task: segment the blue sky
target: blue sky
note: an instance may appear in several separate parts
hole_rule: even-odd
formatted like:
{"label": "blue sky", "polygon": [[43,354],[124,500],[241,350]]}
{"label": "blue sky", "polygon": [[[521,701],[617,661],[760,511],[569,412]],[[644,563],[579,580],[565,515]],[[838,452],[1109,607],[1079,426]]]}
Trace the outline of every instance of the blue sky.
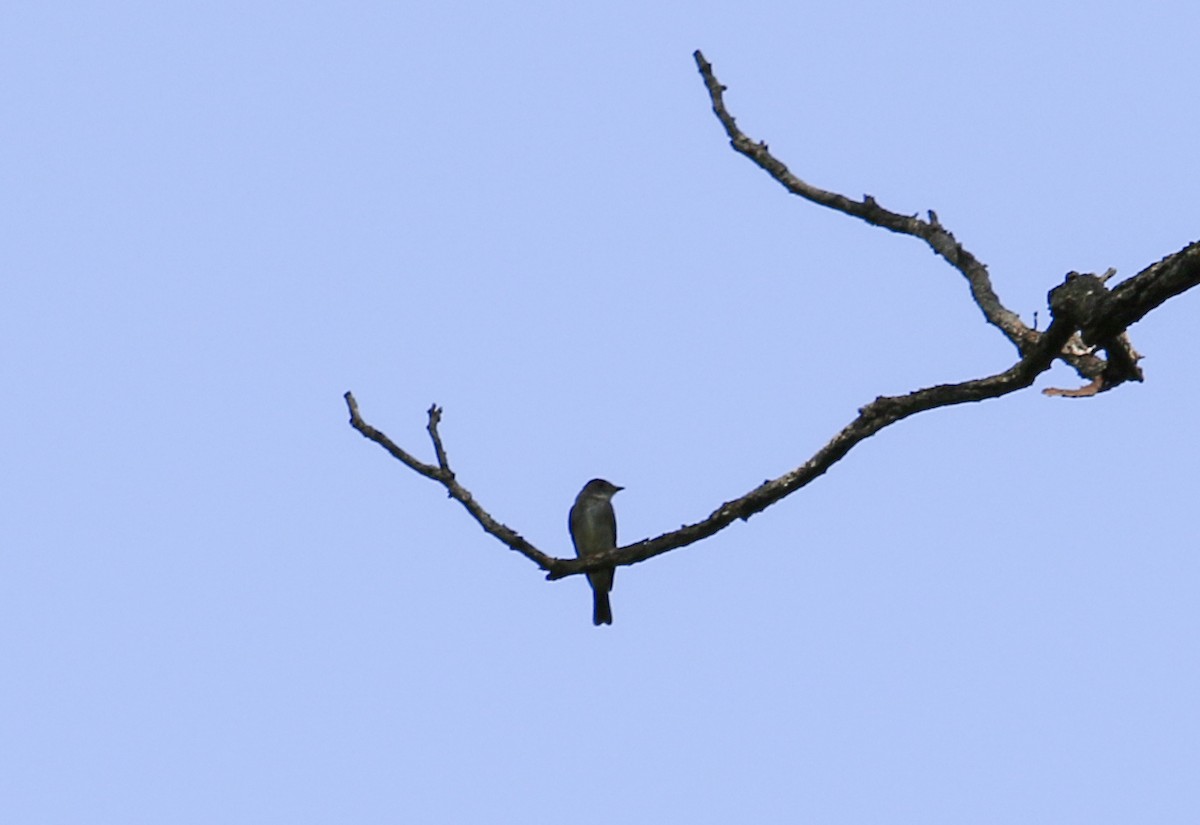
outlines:
{"label": "blue sky", "polygon": [[[1066,270],[1134,272],[1198,238],[1194,108],[1199,13],[1194,4],[928,3],[13,4],[0,34],[2,301],[6,505],[0,517],[0,817],[7,823],[521,822],[1191,823],[1200,818],[1200,676],[1195,466],[1195,293],[1174,300],[1132,330],[1148,380],[1084,402],[1023,395],[921,415],[869,439],[809,488],[711,540],[617,573],[611,628],[592,628],[585,581],[546,582],[531,564],[484,535],[457,505],[347,427],[342,392],[354,390],[366,419],[426,461],[425,410],[436,400],[453,467],[486,508],[549,553],[570,555],[566,511],[585,480],[600,475],[627,487],[615,500],[623,542],[668,531],[804,461],[873,397],[1002,371],[1015,355],[969,301],[963,279],[920,244],[795,200],[727,146],[690,55],[699,47],[713,63],[739,124],[809,182],[913,214],[931,208],[990,269],[1002,300],[1029,321]],[[1079,383],[1058,367],[1037,388]]]}

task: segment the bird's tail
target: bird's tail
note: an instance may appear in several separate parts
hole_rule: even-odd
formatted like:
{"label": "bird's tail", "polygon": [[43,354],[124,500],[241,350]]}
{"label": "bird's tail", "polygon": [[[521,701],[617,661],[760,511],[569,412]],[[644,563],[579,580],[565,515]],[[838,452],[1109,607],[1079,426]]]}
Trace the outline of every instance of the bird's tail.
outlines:
{"label": "bird's tail", "polygon": [[604,624],[612,625],[612,617],[608,591],[597,589],[594,593],[594,601],[593,624],[597,626]]}

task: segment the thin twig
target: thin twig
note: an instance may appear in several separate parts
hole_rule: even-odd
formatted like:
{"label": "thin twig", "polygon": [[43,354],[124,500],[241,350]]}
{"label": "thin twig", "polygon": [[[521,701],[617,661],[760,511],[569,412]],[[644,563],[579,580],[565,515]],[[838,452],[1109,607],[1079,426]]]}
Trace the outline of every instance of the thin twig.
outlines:
{"label": "thin twig", "polygon": [[442,414],[442,408],[435,404],[428,409],[428,422],[427,429],[432,440],[439,466],[444,472],[454,476],[449,467],[448,460],[438,429]]}
{"label": "thin twig", "polygon": [[344,395],[350,414],[350,424],[366,438],[378,444],[411,469],[445,487],[450,497],[460,502],[485,531],[546,570],[556,569],[559,561],[537,549],[515,531],[495,519],[477,503],[471,493],[459,484],[450,468],[437,429],[441,416],[441,408],[436,405],[430,407],[428,428],[439,462],[437,467],[421,462],[399,447],[384,434],[368,424],[361,417],[356,399],[350,391]]}
{"label": "thin twig", "polygon": [[[345,394],[353,427],[419,473],[445,486],[450,496],[459,501],[487,532],[536,563],[554,580],[608,565],[630,565],[696,542],[711,535],[740,518],[744,520],[811,482],[865,439],[893,423],[928,409],[994,398],[1029,386],[1039,373],[1047,369],[1073,328],[1054,323],[1018,364],[998,375],[951,385],[940,385],[897,397],[880,397],[861,409],[857,417],[802,466],[723,505],[704,520],[649,540],[583,559],[557,559],[542,553],[511,529],[493,519],[457,481],[448,469],[419,463],[380,432],[363,421],[351,392]],[[431,407],[431,434],[435,431],[441,408]]]}
{"label": "thin twig", "polygon": [[862,201],[855,201],[843,195],[813,186],[790,172],[787,166],[772,155],[765,142],[754,141],[741,131],[725,105],[723,93],[728,89],[717,80],[710,64],[698,49],[693,56],[709,93],[713,110],[729,137],[733,148],[760,167],[792,194],[897,233],[909,235],[924,240],[934,252],[963,274],[967,281],[972,297],[987,321],[997,327],[1021,351],[1036,339],[1037,334],[1020,320],[1018,315],[1004,307],[993,289],[986,266],[962,245],[939,221],[935,212],[928,210],[928,221],[890,211],[880,206],[872,196],[865,194]]}
{"label": "thin twig", "polygon": [[[344,394],[353,427],[414,471],[441,484],[489,534],[536,563],[553,580],[602,567],[637,563],[709,537],[738,519],[745,520],[814,481],[862,441],[894,423],[926,410],[995,398],[1026,388],[1059,357],[1094,383],[1080,391],[1057,391],[1068,396],[1092,395],[1128,380],[1142,380],[1135,353],[1125,330],[1168,299],[1200,283],[1200,241],[1147,268],[1109,292],[1105,284],[1111,273],[1101,276],[1072,274],[1050,293],[1051,325],[1041,334],[1025,326],[995,295],[985,266],[957,242],[930,210],[928,222],[884,210],[868,195],[860,202],[813,187],[791,174],[762,144],[753,142],[740,131],[722,101],[725,88],[718,83],[709,64],[698,50],[694,55],[718,116],[736,150],[753,160],[790,191],[809,200],[887,229],[920,238],[966,277],[973,298],[988,321],[999,328],[1019,348],[1020,360],[1003,373],[955,384],[934,386],[901,396],[879,397],[859,410],[859,415],[802,465],[721,506],[703,520],[654,538],[582,559],[559,559],[543,554],[513,530],[492,518],[455,479],[438,429],[443,411],[436,405],[430,406],[428,428],[438,466],[420,462],[362,419],[352,393]],[[1098,346],[1110,355],[1107,361],[1093,355]]]}
{"label": "thin twig", "polygon": [[[516,532],[492,518],[456,480],[436,434],[442,411],[436,405],[430,408],[430,434],[443,466],[434,466],[418,461],[361,418],[356,400],[349,391],[345,395],[353,427],[416,472],[443,485],[491,535],[536,563],[553,580],[612,565],[631,565],[707,538],[738,519],[746,520],[818,478],[859,443],[892,424],[927,410],[1001,397],[1029,386],[1060,356],[1068,340],[1077,340],[1081,322],[1078,307],[1094,300],[1094,293],[1082,289],[1098,276],[1070,277],[1051,292],[1052,324],[1029,345],[1018,362],[1000,374],[955,384],[934,386],[901,396],[878,398],[861,409],[858,416],[807,461],[791,471],[719,507],[704,520],[656,537],[582,559],[557,559],[539,551]],[[1200,241],[1147,268],[1113,292],[1103,303],[1105,314],[1088,320],[1092,329],[1111,336],[1111,313],[1138,320],[1167,299],[1200,283]]]}

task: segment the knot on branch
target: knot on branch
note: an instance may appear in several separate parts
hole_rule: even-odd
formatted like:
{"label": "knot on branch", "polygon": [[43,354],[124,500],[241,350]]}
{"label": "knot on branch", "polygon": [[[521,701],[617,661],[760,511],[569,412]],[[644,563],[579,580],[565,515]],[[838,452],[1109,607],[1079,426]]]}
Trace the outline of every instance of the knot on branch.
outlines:
{"label": "knot on branch", "polygon": [[858,411],[861,419],[870,421],[883,420],[896,420],[903,408],[902,399],[888,396],[877,396],[873,401],[862,407]]}
{"label": "knot on branch", "polygon": [[1086,387],[1076,390],[1045,389],[1046,394],[1076,397],[1086,397],[1109,389],[1127,381],[1143,381],[1143,374],[1137,363],[1141,357],[1133,348],[1122,322],[1118,320],[1114,295],[1105,284],[1116,272],[1111,269],[1101,276],[1070,271],[1063,282],[1048,293],[1049,306],[1055,320],[1079,331],[1078,341],[1082,343],[1085,352],[1099,348],[1105,349],[1107,359],[1101,372]]}
{"label": "knot on branch", "polygon": [[[1092,274],[1083,274],[1072,271],[1067,274],[1064,282],[1050,291],[1048,295],[1048,302],[1054,318],[1065,322],[1080,331],[1084,343],[1090,346],[1101,344],[1096,332],[1103,327],[1110,310],[1111,294],[1105,284],[1105,278]],[[1104,330],[1104,338],[1112,338],[1114,331]]]}

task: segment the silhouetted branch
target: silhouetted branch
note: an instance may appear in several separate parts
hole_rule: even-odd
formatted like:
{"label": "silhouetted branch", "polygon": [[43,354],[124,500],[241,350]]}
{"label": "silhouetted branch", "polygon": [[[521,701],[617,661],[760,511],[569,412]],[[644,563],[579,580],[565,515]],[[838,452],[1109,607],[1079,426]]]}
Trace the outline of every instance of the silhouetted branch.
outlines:
{"label": "silhouetted branch", "polygon": [[[971,295],[989,323],[1001,330],[1017,348],[1020,359],[1006,371],[980,379],[929,387],[902,396],[879,397],[859,410],[859,415],[802,465],[720,506],[705,519],[671,532],[584,559],[558,559],[541,552],[507,526],[495,520],[454,477],[438,429],[443,410],[435,405],[428,410],[428,429],[437,461],[436,467],[416,459],[362,419],[352,393],[345,393],[352,426],[414,471],[444,486],[450,496],[461,503],[484,530],[543,569],[552,580],[603,567],[634,564],[707,538],[738,519],[745,520],[807,485],[848,454],[856,445],[890,425],[923,411],[999,397],[1026,388],[1058,358],[1070,364],[1091,383],[1076,390],[1045,390],[1052,395],[1087,397],[1130,381],[1142,381],[1138,355],[1130,343],[1126,329],[1168,299],[1200,283],[1200,241],[1152,265],[1109,292],[1106,283],[1115,272],[1099,276],[1068,273],[1063,283],[1051,290],[1048,297],[1052,322],[1043,333],[1029,328],[999,301],[986,268],[945,229],[931,209],[927,221],[885,210],[868,195],[861,202],[812,186],[795,176],[761,144],[742,134],[723,102],[724,87],[716,79],[711,66],[698,50],[694,56],[718,117],[735,150],[748,157],[791,192],[809,200],[895,232],[920,238],[967,279]],[[1108,358],[1095,355],[1103,348]]]}
{"label": "silhouetted branch", "polygon": [[1084,331],[1085,340],[1099,341],[1112,338],[1139,321],[1147,314],[1170,298],[1180,294],[1200,283],[1200,240],[1178,252],[1167,256],[1113,289],[1105,312],[1096,318],[1090,329]]}
{"label": "silhouetted branch", "polygon": [[[837,193],[821,189],[804,181],[790,172],[787,166],[772,155],[766,143],[752,140],[740,130],[724,102],[725,87],[717,79],[710,64],[698,49],[693,56],[710,96],[713,110],[726,132],[735,151],[747,157],[793,194],[885,229],[924,240],[935,253],[956,269],[966,278],[972,298],[988,322],[997,327],[1016,347],[1019,353],[1038,340],[1039,333],[1025,325],[1018,316],[1003,305],[993,288],[987,267],[963,246],[941,223],[933,210],[927,210],[928,221],[884,209],[868,194],[859,202]],[[1086,378],[1093,379],[1103,374],[1106,364],[1084,347],[1069,347],[1059,356]]]}
{"label": "silhouetted branch", "polygon": [[752,161],[793,194],[891,231],[912,236],[925,241],[934,252],[963,274],[967,281],[972,297],[988,321],[1002,331],[1020,351],[1038,335],[1001,303],[993,288],[985,265],[956,240],[953,234],[941,225],[935,212],[928,210],[928,221],[890,211],[880,206],[872,196],[864,195],[862,201],[856,201],[834,192],[823,190],[804,181],[790,172],[787,166],[771,154],[766,143],[753,141],[739,129],[733,116],[728,111],[722,94],[728,89],[716,79],[712,66],[698,49],[693,55],[711,98],[713,110],[730,139],[732,147]]}
{"label": "silhouetted branch", "polygon": [[346,392],[344,396],[350,415],[350,424],[366,438],[380,445],[394,457],[416,472],[443,485],[451,498],[460,502],[484,530],[514,550],[524,555],[546,570],[554,569],[557,560],[539,551],[515,531],[496,520],[477,503],[471,493],[459,484],[449,466],[448,459],[438,432],[442,409],[433,404],[428,411],[429,422],[427,426],[439,463],[439,467],[423,463],[392,442],[387,436],[364,421],[360,414],[357,402],[351,392]]}

